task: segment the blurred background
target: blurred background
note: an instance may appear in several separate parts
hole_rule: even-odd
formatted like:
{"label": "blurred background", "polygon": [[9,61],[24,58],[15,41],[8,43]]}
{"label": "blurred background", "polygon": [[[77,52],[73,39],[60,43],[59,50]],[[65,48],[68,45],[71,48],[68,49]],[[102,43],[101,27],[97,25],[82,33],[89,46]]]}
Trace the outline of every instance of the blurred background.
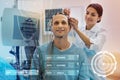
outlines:
{"label": "blurred background", "polygon": [[[3,30],[2,21],[4,17],[3,15],[5,7],[6,8],[13,8],[25,11],[29,12],[34,14],[35,12],[38,16],[39,17],[31,16],[32,14],[29,15],[29,17],[32,17],[37,19],[39,23],[37,26],[39,30],[39,35],[38,44],[41,45],[51,40],[51,33],[50,35],[49,31],[45,31],[45,10],[50,9],[59,9],[70,8],[71,10],[71,16],[77,18],[79,21],[79,25],[83,25],[84,23],[84,16],[85,10],[88,4],[93,3],[98,3],[102,5],[104,10],[101,23],[100,24],[104,27],[106,28],[107,32],[107,39],[103,48],[103,50],[109,51],[113,53],[113,56],[114,54],[118,63],[116,71],[120,71],[120,67],[119,64],[120,62],[118,58],[120,58],[120,35],[119,37],[120,31],[120,26],[119,28],[120,22],[119,23],[120,17],[120,0],[0,0],[0,57],[4,58],[5,59],[11,63],[15,63],[16,62],[16,58],[13,54],[16,53],[18,48],[16,48],[16,46],[20,46],[19,51],[23,54],[18,55],[21,60],[19,61],[23,61],[26,60],[27,56],[26,57],[25,52],[24,45],[7,45],[3,44],[3,36],[4,38],[2,31],[8,31],[10,30],[7,28],[12,28],[10,27],[5,27],[8,29],[3,28],[5,29]],[[117,80],[117,78],[120,79],[120,72],[115,72],[114,75],[108,77],[110,78],[113,80]],[[12,34],[6,34],[6,36],[10,35]],[[19,65],[22,65],[22,62],[20,62],[21,64]],[[16,15],[19,15],[17,12]],[[10,25],[7,23],[6,23],[6,24]],[[9,41],[8,43],[10,43]],[[114,79],[112,79],[113,77]],[[13,50],[13,53],[12,52]],[[25,60],[22,60],[23,59]]]}

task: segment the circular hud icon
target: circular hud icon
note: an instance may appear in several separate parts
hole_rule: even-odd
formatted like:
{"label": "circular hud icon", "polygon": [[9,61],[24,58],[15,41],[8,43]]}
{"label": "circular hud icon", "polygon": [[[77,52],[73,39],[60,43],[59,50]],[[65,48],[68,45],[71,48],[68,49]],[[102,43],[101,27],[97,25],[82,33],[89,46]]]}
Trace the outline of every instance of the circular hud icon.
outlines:
{"label": "circular hud icon", "polygon": [[99,52],[93,57],[91,61],[91,65],[93,72],[99,76],[105,77],[112,74],[116,69],[116,67],[117,63],[115,58],[113,54],[107,51],[101,51]]}

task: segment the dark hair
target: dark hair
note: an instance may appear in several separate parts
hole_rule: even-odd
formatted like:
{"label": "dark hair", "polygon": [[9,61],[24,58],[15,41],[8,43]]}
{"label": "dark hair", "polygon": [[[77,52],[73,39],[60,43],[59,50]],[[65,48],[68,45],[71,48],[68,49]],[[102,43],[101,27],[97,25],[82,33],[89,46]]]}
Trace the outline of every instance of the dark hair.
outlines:
{"label": "dark hair", "polygon": [[[101,17],[103,13],[103,8],[100,4],[96,3],[92,3],[88,5],[87,9],[90,7],[94,8],[97,12],[99,17]],[[102,20],[97,21],[100,22]]]}
{"label": "dark hair", "polygon": [[65,15],[68,19],[68,24],[70,27],[71,28],[69,20],[69,17],[65,14],[61,12],[57,13],[56,14],[52,16],[52,19],[51,24],[53,20],[53,16],[57,15],[58,14]]}

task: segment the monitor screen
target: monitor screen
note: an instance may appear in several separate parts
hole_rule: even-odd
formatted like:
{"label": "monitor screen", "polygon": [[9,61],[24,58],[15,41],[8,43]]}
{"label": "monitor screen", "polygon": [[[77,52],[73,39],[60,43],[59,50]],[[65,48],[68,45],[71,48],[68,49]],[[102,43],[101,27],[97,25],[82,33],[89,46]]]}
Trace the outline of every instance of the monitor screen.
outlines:
{"label": "monitor screen", "polygon": [[39,25],[40,21],[39,19],[40,17],[38,13],[36,13],[20,10],[16,9],[6,8],[3,13],[2,28],[2,40],[4,45],[11,46],[36,46],[38,45],[39,35],[39,30],[40,32]]}

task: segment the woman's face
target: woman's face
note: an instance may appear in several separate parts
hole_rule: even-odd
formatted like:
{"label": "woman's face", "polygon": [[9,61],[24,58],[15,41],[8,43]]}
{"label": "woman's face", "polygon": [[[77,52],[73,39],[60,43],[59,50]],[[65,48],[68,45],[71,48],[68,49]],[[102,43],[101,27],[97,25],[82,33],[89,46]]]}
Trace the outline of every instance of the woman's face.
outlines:
{"label": "woman's face", "polygon": [[68,19],[65,15],[59,14],[58,14],[54,16],[52,22],[52,30],[55,36],[60,37],[66,36],[70,30],[69,24],[68,23]]}
{"label": "woman's face", "polygon": [[99,16],[96,10],[92,7],[88,7],[86,11],[85,19],[87,27],[88,26],[94,26],[97,22],[98,21],[102,18],[100,17]]}

